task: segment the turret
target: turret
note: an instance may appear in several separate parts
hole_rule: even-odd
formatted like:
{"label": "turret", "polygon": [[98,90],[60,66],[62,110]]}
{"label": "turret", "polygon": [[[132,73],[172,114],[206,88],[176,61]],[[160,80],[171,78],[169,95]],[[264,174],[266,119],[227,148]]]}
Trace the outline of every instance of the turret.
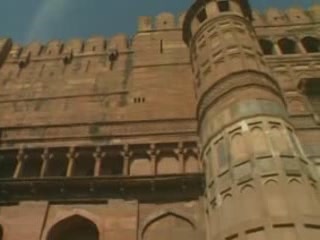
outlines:
{"label": "turret", "polygon": [[[198,129],[206,178],[206,208],[208,232],[209,239],[217,240],[224,239],[255,239],[268,240],[315,239],[306,216],[311,216],[319,221],[319,202],[315,201],[318,190],[311,186],[317,182],[312,172],[312,164],[306,159],[294,129],[289,120],[283,96],[276,79],[274,79],[266,63],[259,47],[257,37],[252,24],[252,13],[247,0],[198,0],[191,7],[186,15],[183,26],[183,39],[189,47],[194,79],[194,84],[198,102],[197,107]],[[270,11],[268,21],[271,17],[281,17],[280,13]],[[279,21],[287,21],[284,19],[272,19]]]}

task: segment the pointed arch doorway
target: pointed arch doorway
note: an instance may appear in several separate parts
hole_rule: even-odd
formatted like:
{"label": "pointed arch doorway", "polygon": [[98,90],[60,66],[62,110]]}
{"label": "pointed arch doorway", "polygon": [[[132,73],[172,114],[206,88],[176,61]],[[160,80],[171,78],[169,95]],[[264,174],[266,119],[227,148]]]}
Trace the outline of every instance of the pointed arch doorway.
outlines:
{"label": "pointed arch doorway", "polygon": [[96,225],[91,221],[79,215],[74,215],[63,220],[54,225],[49,232],[46,240],[99,240],[99,231]]}

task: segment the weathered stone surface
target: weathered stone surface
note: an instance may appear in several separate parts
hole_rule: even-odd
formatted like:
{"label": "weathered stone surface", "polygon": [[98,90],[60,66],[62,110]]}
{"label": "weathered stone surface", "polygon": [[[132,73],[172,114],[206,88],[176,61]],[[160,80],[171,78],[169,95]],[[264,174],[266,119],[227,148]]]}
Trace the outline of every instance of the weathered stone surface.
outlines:
{"label": "weathered stone surface", "polygon": [[122,34],[107,38],[96,36],[86,40],[74,39],[64,42],[53,40],[46,44],[35,42],[25,46],[16,45],[9,39],[0,39],[0,134],[0,240],[38,239],[43,240],[85,239],[96,240],[114,239],[119,240],[191,240],[195,239],[232,240],[288,240],[299,239],[318,240],[320,235],[319,151],[320,133],[320,73],[319,5],[315,5],[308,11],[294,7],[284,11],[272,8],[263,14],[250,10],[244,1],[203,1],[197,0],[187,12],[176,16],[170,13],[161,13],[155,17],[139,17],[137,34],[131,39]]}

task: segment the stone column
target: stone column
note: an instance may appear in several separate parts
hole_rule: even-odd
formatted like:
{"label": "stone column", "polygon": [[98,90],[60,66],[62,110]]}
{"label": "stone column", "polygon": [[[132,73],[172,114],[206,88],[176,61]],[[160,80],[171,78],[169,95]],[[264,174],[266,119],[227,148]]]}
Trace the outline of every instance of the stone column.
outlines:
{"label": "stone column", "polygon": [[42,178],[44,177],[47,170],[49,160],[50,160],[54,157],[52,156],[54,155],[49,153],[49,149],[47,148],[45,148],[43,154],[41,156],[42,162],[43,160],[41,168],[40,177]]}
{"label": "stone column", "polygon": [[98,146],[93,154],[94,159],[95,159],[94,176],[96,177],[100,176],[101,167],[102,161],[105,157],[106,155],[106,153],[102,151],[101,147]]}
{"label": "stone column", "polygon": [[151,144],[149,150],[147,150],[147,153],[150,159],[151,163],[151,173],[155,175],[156,175],[157,167],[157,155],[159,154],[159,150],[157,150],[155,144]]}
{"label": "stone column", "polygon": [[69,151],[67,154],[68,163],[67,172],[67,177],[71,177],[73,174],[73,169],[75,160],[77,159],[79,155],[76,151],[75,147],[71,147],[70,146]]}
{"label": "stone column", "polygon": [[303,54],[307,54],[307,52],[302,43],[300,38],[296,38],[295,40],[297,44],[297,46],[299,50],[299,52]]}
{"label": "stone column", "polygon": [[179,141],[178,146],[175,150],[174,148],[174,152],[177,157],[179,164],[180,168],[180,172],[177,174],[181,174],[185,172],[184,169],[184,151],[183,144],[184,143],[180,142]]}
{"label": "stone column", "polygon": [[17,157],[17,164],[14,174],[13,178],[18,178],[20,176],[21,172],[24,162],[27,158],[28,156],[24,153],[24,149],[22,148],[19,149],[16,159]]}
{"label": "stone column", "polygon": [[274,44],[274,48],[276,55],[283,55],[283,54],[281,50],[277,41],[274,41],[273,44]]}
{"label": "stone column", "polygon": [[126,144],[127,145],[124,145],[122,153],[121,151],[121,155],[123,158],[123,175],[125,176],[129,176],[129,168],[130,160],[132,156],[132,152],[129,149],[129,145]]}

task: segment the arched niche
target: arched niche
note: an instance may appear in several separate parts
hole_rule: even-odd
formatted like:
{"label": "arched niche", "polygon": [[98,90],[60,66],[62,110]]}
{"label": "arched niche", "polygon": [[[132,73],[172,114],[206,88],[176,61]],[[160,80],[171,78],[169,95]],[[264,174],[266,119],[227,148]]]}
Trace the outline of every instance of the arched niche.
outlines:
{"label": "arched niche", "polygon": [[200,171],[200,168],[198,159],[196,154],[192,152],[187,152],[184,159],[184,167],[185,173],[196,173]]}
{"label": "arched niche", "polygon": [[249,185],[247,185],[241,188],[241,198],[242,208],[241,206],[242,212],[241,216],[242,214],[244,220],[249,220],[258,219],[261,217],[262,213],[261,208],[262,210],[261,204],[261,200],[260,202],[256,191],[253,186]]}
{"label": "arched niche", "polygon": [[268,141],[267,143],[266,137],[262,129],[258,127],[254,127],[251,131],[251,136],[253,140],[252,142],[253,144],[253,150],[256,156],[257,155],[263,155],[269,152]]}
{"label": "arched niche", "polygon": [[250,157],[249,156],[248,150],[246,145],[246,141],[242,134],[236,134],[232,137],[231,142],[231,155],[234,163],[241,161],[246,160]]}
{"label": "arched niche", "polygon": [[303,46],[307,53],[319,53],[320,51],[320,39],[310,36],[305,36],[301,41]]}
{"label": "arched niche", "polygon": [[17,152],[13,150],[9,150],[5,151],[1,151],[0,158],[0,179],[11,178],[13,177],[14,173],[18,163],[16,155],[17,155]]}
{"label": "arched niche", "polygon": [[220,171],[229,167],[229,153],[227,147],[223,138],[221,138],[215,143],[214,148],[216,152],[215,154],[217,159],[217,166],[219,170]]}
{"label": "arched niche", "polygon": [[265,39],[260,39],[259,42],[262,52],[263,50],[264,55],[271,55],[275,54],[274,48],[274,44],[271,40]]}
{"label": "arched niche", "polygon": [[284,54],[298,54],[299,52],[298,47],[296,41],[293,40],[289,38],[283,38],[278,41],[278,43],[279,47],[283,55]]}
{"label": "arched niche", "polygon": [[222,197],[222,207],[221,205],[222,213],[222,222],[224,229],[227,229],[234,225],[237,218],[236,213],[237,215],[237,212],[235,208],[235,203],[232,195],[231,194],[227,194]]}
{"label": "arched niche", "polygon": [[308,189],[300,180],[296,179],[291,179],[289,182],[289,188],[291,192],[291,196],[293,200],[295,203],[295,208],[299,213],[309,215],[313,215],[315,208],[313,200],[312,202],[312,197],[311,192],[308,191]]}
{"label": "arched niche", "polygon": [[172,240],[180,239],[187,240],[191,240],[196,239],[196,232],[194,226],[191,221],[187,218],[181,215],[177,214],[173,212],[164,212],[157,216],[149,220],[149,221],[143,228],[141,240],[146,240],[163,240],[161,239]]}
{"label": "arched niche", "polygon": [[159,153],[157,160],[157,174],[161,175],[164,174],[176,174],[181,173],[181,171],[179,161],[176,155],[171,151]]}
{"label": "arched niche", "polygon": [[150,161],[148,154],[138,153],[136,155],[135,153],[130,162],[130,167],[129,172],[130,176],[140,176],[151,175],[153,174],[151,160]]}
{"label": "arched niche", "polygon": [[290,149],[288,141],[285,134],[284,133],[278,126],[273,126],[270,131],[271,139],[274,151],[281,154],[284,153],[289,153],[290,151]]}
{"label": "arched niche", "polygon": [[78,151],[78,156],[75,160],[73,166],[72,172],[72,176],[79,177],[90,177],[94,175],[95,161],[95,160],[92,153],[93,151],[93,149],[89,148],[85,148]]}
{"label": "arched niche", "polygon": [[268,211],[271,216],[285,216],[288,214],[287,205],[285,201],[283,192],[281,190],[280,186],[278,182],[274,180],[269,180],[265,182],[264,187],[265,194],[267,202]]}
{"label": "arched niche", "polygon": [[56,223],[49,231],[46,240],[68,240],[72,239],[83,240],[100,240],[99,231],[95,223],[94,223],[90,220],[82,216],[78,215],[73,215]]}

